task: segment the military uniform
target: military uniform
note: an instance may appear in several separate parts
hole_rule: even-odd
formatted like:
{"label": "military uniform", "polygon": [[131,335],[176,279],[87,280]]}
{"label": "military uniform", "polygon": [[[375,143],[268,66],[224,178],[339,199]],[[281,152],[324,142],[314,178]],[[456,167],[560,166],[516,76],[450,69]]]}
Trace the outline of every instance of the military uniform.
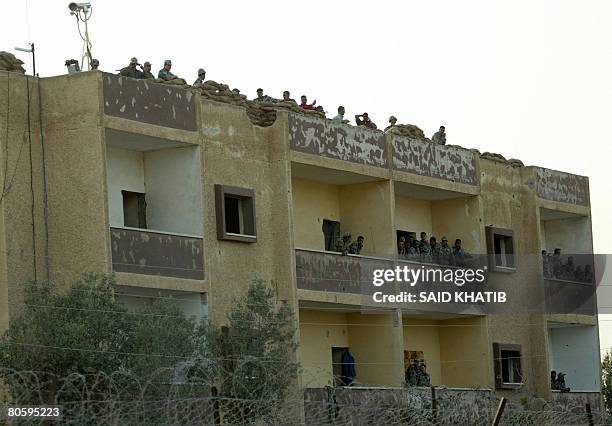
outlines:
{"label": "military uniform", "polygon": [[441,248],[440,244],[436,242],[432,247],[431,243],[429,246],[431,251],[431,259],[434,263],[438,263],[440,260],[440,248]]}
{"label": "military uniform", "polygon": [[439,247],[439,259],[442,264],[449,265],[453,265],[454,263],[453,254],[451,248],[448,244]]}
{"label": "military uniform", "polygon": [[363,245],[361,245],[357,242],[353,242],[349,247],[349,253],[352,254],[360,254],[360,252],[363,247]]}
{"label": "military uniform", "polygon": [[419,253],[422,261],[426,262],[430,262],[431,260],[431,248],[429,242],[425,240],[420,240],[418,248],[419,248]]}
{"label": "military uniform", "polygon": [[438,131],[432,136],[432,139],[433,143],[440,145],[445,145],[446,143],[446,135],[444,132]]}
{"label": "military uniform", "polygon": [[123,68],[120,71],[120,75],[133,78],[140,79],[144,78],[143,76],[143,72],[139,70],[135,67],[128,66]]}
{"label": "military uniform", "polygon": [[177,78],[178,77],[169,71],[166,71],[166,70],[162,68],[158,73],[158,78],[165,80],[172,80]]}
{"label": "military uniform", "polygon": [[453,247],[452,249],[452,253],[454,260],[455,263],[459,266],[464,266],[465,262],[464,261],[465,257],[465,253],[463,249],[461,248]]}
{"label": "military uniform", "polygon": [[351,247],[351,238],[352,240],[351,234],[345,234],[343,237],[338,239],[335,245],[335,250],[344,254],[348,253]]}

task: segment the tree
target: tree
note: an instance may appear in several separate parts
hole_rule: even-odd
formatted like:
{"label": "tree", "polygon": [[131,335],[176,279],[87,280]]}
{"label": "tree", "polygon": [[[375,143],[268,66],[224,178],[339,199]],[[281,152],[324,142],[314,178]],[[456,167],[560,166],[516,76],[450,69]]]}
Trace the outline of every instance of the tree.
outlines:
{"label": "tree", "polygon": [[269,404],[249,404],[233,411],[243,418],[253,418],[268,414],[272,407],[285,399],[289,390],[296,380],[299,366],[295,360],[297,345],[295,337],[295,319],[292,309],[284,303],[277,307],[274,292],[263,280],[254,280],[244,296],[239,300],[235,300],[227,316],[228,322],[227,327],[218,328],[210,325],[208,338],[214,358],[219,360],[219,393],[222,397],[251,401],[267,401]]}
{"label": "tree", "polygon": [[604,400],[605,406],[608,413],[612,413],[612,351],[607,351],[604,356],[602,363],[602,393]]}

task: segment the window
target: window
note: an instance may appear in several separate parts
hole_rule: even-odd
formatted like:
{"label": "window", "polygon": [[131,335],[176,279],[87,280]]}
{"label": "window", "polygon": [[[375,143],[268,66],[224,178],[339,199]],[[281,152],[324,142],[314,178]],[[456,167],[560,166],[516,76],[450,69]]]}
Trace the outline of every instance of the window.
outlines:
{"label": "window", "polygon": [[324,235],[325,251],[334,251],[336,241],[340,236],[340,222],[326,219],[324,219],[323,221],[322,230]]}
{"label": "window", "polygon": [[146,215],[146,207],[147,205],[144,193],[140,193],[122,190],[123,204],[124,226],[128,227],[145,229],[147,228]]}
{"label": "window", "polygon": [[486,227],[487,249],[489,256],[489,266],[492,271],[501,272],[513,272],[516,267],[515,262],[513,232],[512,230],[490,227]]}
{"label": "window", "polygon": [[520,345],[514,344],[509,344],[493,343],[493,348],[495,372],[495,380],[496,388],[501,389],[512,389],[522,385],[523,381],[522,377],[521,360],[521,349]]}
{"label": "window", "polygon": [[255,200],[254,191],[250,189],[241,188],[222,185],[215,185],[216,216],[217,220],[217,238],[221,240],[230,240],[244,242],[256,242]]}

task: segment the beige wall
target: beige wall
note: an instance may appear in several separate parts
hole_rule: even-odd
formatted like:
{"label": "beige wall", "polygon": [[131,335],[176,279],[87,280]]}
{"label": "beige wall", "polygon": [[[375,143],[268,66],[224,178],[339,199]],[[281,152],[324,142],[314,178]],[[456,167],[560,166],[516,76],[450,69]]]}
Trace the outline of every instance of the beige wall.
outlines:
{"label": "beige wall", "polygon": [[394,256],[396,251],[394,232],[392,225],[391,199],[392,195],[390,181],[381,181],[347,185],[343,185],[340,189],[340,199],[341,227],[342,232],[351,232],[354,241],[361,234],[365,239],[364,247],[361,254],[375,256]]}
{"label": "beige wall", "polygon": [[295,247],[324,250],[325,246],[324,236],[322,231],[323,219],[341,221],[340,214],[340,202],[339,198],[340,188],[336,185],[327,184],[319,182],[293,178],[292,183],[293,221]]}
{"label": "beige wall", "polygon": [[444,385],[452,387],[481,387],[494,385],[494,373],[490,368],[488,342],[488,338],[486,330],[486,324],[483,317],[443,320],[439,322],[440,346],[440,360]]}
{"label": "beige wall", "polygon": [[395,197],[395,226],[397,230],[401,230],[415,232],[418,239],[421,232],[426,232],[429,237],[433,233],[431,201],[423,200],[397,195]]}
{"label": "beige wall", "polygon": [[300,310],[300,344],[299,348],[302,370],[302,387],[320,387],[333,385],[332,356],[332,347],[346,347],[350,346],[346,314],[330,311],[320,311]]}
{"label": "beige wall", "polygon": [[402,349],[403,341],[402,330],[399,322],[394,322],[394,314],[383,315],[375,314],[364,314],[352,313],[347,316],[349,324],[348,328],[350,347],[356,363],[356,383],[368,386],[401,386],[404,380],[403,355]]}
{"label": "beige wall", "polygon": [[444,235],[449,239],[449,245],[453,246],[455,238],[460,238],[464,249],[471,253],[486,253],[485,241],[483,229],[480,219],[479,203],[478,196],[432,201],[431,206],[433,233],[437,238],[439,243]]}

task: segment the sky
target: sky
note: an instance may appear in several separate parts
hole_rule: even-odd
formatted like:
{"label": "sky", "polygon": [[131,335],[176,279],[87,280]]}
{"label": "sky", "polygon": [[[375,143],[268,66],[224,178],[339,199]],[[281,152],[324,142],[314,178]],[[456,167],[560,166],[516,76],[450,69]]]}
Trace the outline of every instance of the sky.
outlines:
{"label": "sky", "polygon": [[[152,62],[155,73],[167,58],[173,61],[173,72],[192,83],[199,67],[206,68],[207,78],[236,87],[251,97],[260,86],[272,97],[281,97],[282,90],[291,90],[293,99],[304,93],[324,107],[331,117],[340,103],[345,106],[349,117],[365,111],[382,128],[391,114],[401,123],[416,124],[430,137],[441,124],[446,126],[448,143],[520,159],[527,165],[536,165],[590,177],[594,253],[612,254],[612,170],[612,131],[608,125],[612,112],[612,4],[609,0],[576,1],[572,0],[449,0],[307,1],[175,1],[167,4],[104,0],[94,0],[89,28],[94,57],[100,60],[102,70],[112,72],[126,66],[132,56]],[[82,47],[74,17],[69,15],[68,0],[13,0],[3,6],[4,21],[0,27],[0,51],[35,42],[37,71],[42,77],[65,73],[64,61],[71,58],[80,59]],[[612,347],[612,307],[600,319],[601,348]],[[612,304],[612,290],[599,293],[600,312]],[[31,61],[28,53],[13,52],[26,63],[27,72],[31,73]]]}

